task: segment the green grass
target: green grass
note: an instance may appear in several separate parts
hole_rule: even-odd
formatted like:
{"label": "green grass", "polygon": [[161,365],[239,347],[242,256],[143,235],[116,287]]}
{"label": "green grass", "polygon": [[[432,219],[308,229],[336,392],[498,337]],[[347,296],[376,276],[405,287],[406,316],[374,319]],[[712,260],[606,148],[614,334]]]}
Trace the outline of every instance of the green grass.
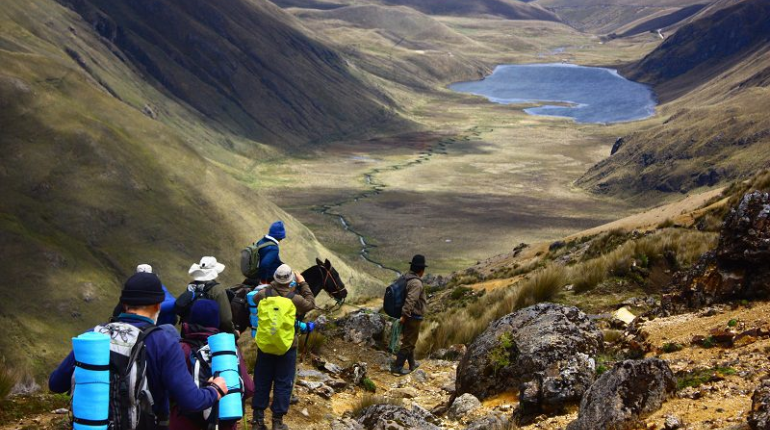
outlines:
{"label": "green grass", "polygon": [[664,353],[670,353],[679,351],[683,349],[684,347],[683,345],[678,343],[672,342],[667,342],[661,348]]}
{"label": "green grass", "polygon": [[734,368],[728,367],[713,367],[715,368],[695,370],[691,372],[687,372],[677,375],[677,390],[681,390],[688,387],[697,387],[710,382],[718,381],[729,375],[734,375],[738,372]]}
{"label": "green grass", "polygon": [[3,359],[0,359],[0,402],[1,402],[8,397],[16,383],[19,381],[12,369],[8,368],[6,364],[4,357]]}

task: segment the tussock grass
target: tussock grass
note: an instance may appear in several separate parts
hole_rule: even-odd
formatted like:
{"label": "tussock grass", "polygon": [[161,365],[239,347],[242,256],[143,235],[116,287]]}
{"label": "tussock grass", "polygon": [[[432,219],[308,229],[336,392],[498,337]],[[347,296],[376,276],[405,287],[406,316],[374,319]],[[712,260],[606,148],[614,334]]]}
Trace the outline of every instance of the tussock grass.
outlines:
{"label": "tussock grass", "polygon": [[0,359],[0,403],[9,396],[12,391],[18,380],[15,374],[7,365],[4,359]]}
{"label": "tussock grass", "polygon": [[570,271],[570,279],[573,280],[574,290],[577,293],[582,293],[591,290],[606,279],[608,274],[606,263],[604,259],[598,258],[572,268]]}
{"label": "tussock grass", "polygon": [[318,331],[313,331],[309,336],[306,345],[305,342],[305,335],[301,335],[299,339],[300,353],[304,354],[306,346],[309,353],[319,354],[324,346],[327,344],[328,340],[327,336],[322,333]]}
{"label": "tussock grass", "polygon": [[377,395],[365,394],[355,405],[352,411],[352,417],[360,417],[365,409],[371,406],[383,404],[393,405],[398,406],[403,406],[403,399],[395,399]]}

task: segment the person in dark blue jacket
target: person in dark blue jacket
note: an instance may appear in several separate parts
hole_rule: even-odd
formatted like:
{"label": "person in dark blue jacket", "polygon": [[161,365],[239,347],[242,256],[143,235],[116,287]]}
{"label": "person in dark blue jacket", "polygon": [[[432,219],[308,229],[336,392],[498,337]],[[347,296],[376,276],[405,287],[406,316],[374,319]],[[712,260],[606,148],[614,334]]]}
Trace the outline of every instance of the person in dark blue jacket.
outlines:
{"label": "person in dark blue jacket", "polygon": [[[228,392],[224,378],[212,378],[208,386],[198,388],[188,370],[184,355],[177,338],[164,330],[155,330],[149,334],[145,340],[147,359],[147,377],[149,388],[154,400],[154,414],[161,419],[169,417],[169,399],[173,398],[180,407],[190,411],[199,411],[209,408]],[[133,275],[125,283],[120,300],[126,310],[117,317],[119,321],[128,323],[140,328],[155,324],[165,295],[158,277],[154,274],[141,272]],[[64,393],[70,391],[75,364],[74,352],[71,352],[49,377],[49,390],[56,393]],[[157,428],[162,428],[160,423]]]}
{"label": "person in dark blue jacket", "polygon": [[259,250],[260,260],[258,275],[259,279],[262,284],[268,284],[273,281],[273,275],[279,266],[283,264],[280,258],[279,251],[279,242],[286,238],[286,234],[285,227],[282,221],[276,221],[270,226],[268,234],[257,242],[258,246],[268,242],[274,243],[274,246],[268,246],[264,247]]}

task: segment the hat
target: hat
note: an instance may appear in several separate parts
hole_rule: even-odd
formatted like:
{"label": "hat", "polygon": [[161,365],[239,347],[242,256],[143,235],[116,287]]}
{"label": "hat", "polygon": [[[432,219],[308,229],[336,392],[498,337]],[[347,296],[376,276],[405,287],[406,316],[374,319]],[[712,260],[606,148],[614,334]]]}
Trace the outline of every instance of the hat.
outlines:
{"label": "hat", "polygon": [[148,264],[139,264],[136,268],[136,273],[154,273],[152,268],[153,267]]}
{"label": "hat", "polygon": [[276,239],[283,239],[286,237],[286,233],[284,225],[282,221],[277,221],[270,225],[268,234],[272,237]]}
{"label": "hat", "polygon": [[211,256],[206,256],[201,258],[200,262],[191,265],[188,273],[192,276],[195,281],[208,281],[216,279],[221,272],[225,269],[225,265],[218,263],[216,258]]}
{"label": "hat", "polygon": [[283,285],[287,285],[294,281],[294,275],[291,267],[286,264],[282,264],[282,265],[278,267],[273,276],[274,280],[279,284]]}
{"label": "hat", "polygon": [[193,304],[190,310],[187,322],[191,324],[195,324],[204,327],[220,327],[219,305],[216,301],[207,299],[198,299]]}
{"label": "hat", "polygon": [[120,298],[120,302],[126,305],[139,306],[154,305],[162,302],[165,298],[165,294],[163,290],[161,282],[157,276],[151,273],[140,272],[133,275],[125,282]]}
{"label": "hat", "polygon": [[410,267],[419,269],[420,268],[424,268],[428,267],[426,263],[425,257],[422,255],[418,254],[413,256],[412,260],[410,263]]}

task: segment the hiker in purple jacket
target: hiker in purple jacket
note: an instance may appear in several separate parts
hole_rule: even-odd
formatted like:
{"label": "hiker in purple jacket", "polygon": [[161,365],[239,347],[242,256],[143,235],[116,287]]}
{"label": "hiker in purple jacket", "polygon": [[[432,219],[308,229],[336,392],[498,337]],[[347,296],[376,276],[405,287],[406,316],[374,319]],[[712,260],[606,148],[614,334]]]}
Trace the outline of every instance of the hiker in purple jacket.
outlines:
{"label": "hiker in purple jacket", "polygon": [[[145,339],[147,359],[147,381],[154,400],[153,411],[158,419],[155,428],[165,428],[165,422],[169,416],[169,397],[182,407],[191,411],[199,411],[211,407],[227,392],[227,386],[223,377],[214,378],[206,386],[197,388],[187,368],[182,350],[177,339],[165,330],[153,330]],[[161,283],[157,276],[151,273],[136,273],[126,281],[120,299],[126,311],[120,314],[117,319],[140,328],[155,324],[160,308],[165,296]],[[75,367],[75,353],[71,352],[49,377],[49,390],[56,393],[64,393],[70,391]]]}
{"label": "hiker in purple jacket", "polygon": [[[219,329],[220,325],[219,306],[217,302],[209,299],[199,299],[192,305],[187,322],[182,324],[182,337],[180,344],[184,353],[188,371],[195,377],[193,373],[193,362],[190,358],[195,356],[195,351],[208,344],[208,337],[220,333]],[[170,423],[170,430],[194,430],[207,428],[214,419],[209,416],[214,411],[194,412],[186,411],[177,404],[173,404]],[[254,384],[242,355],[239,350],[239,371],[243,384],[243,391],[244,399],[252,398],[254,391]],[[238,421],[220,421],[217,426],[221,430],[234,430],[238,428]]]}

